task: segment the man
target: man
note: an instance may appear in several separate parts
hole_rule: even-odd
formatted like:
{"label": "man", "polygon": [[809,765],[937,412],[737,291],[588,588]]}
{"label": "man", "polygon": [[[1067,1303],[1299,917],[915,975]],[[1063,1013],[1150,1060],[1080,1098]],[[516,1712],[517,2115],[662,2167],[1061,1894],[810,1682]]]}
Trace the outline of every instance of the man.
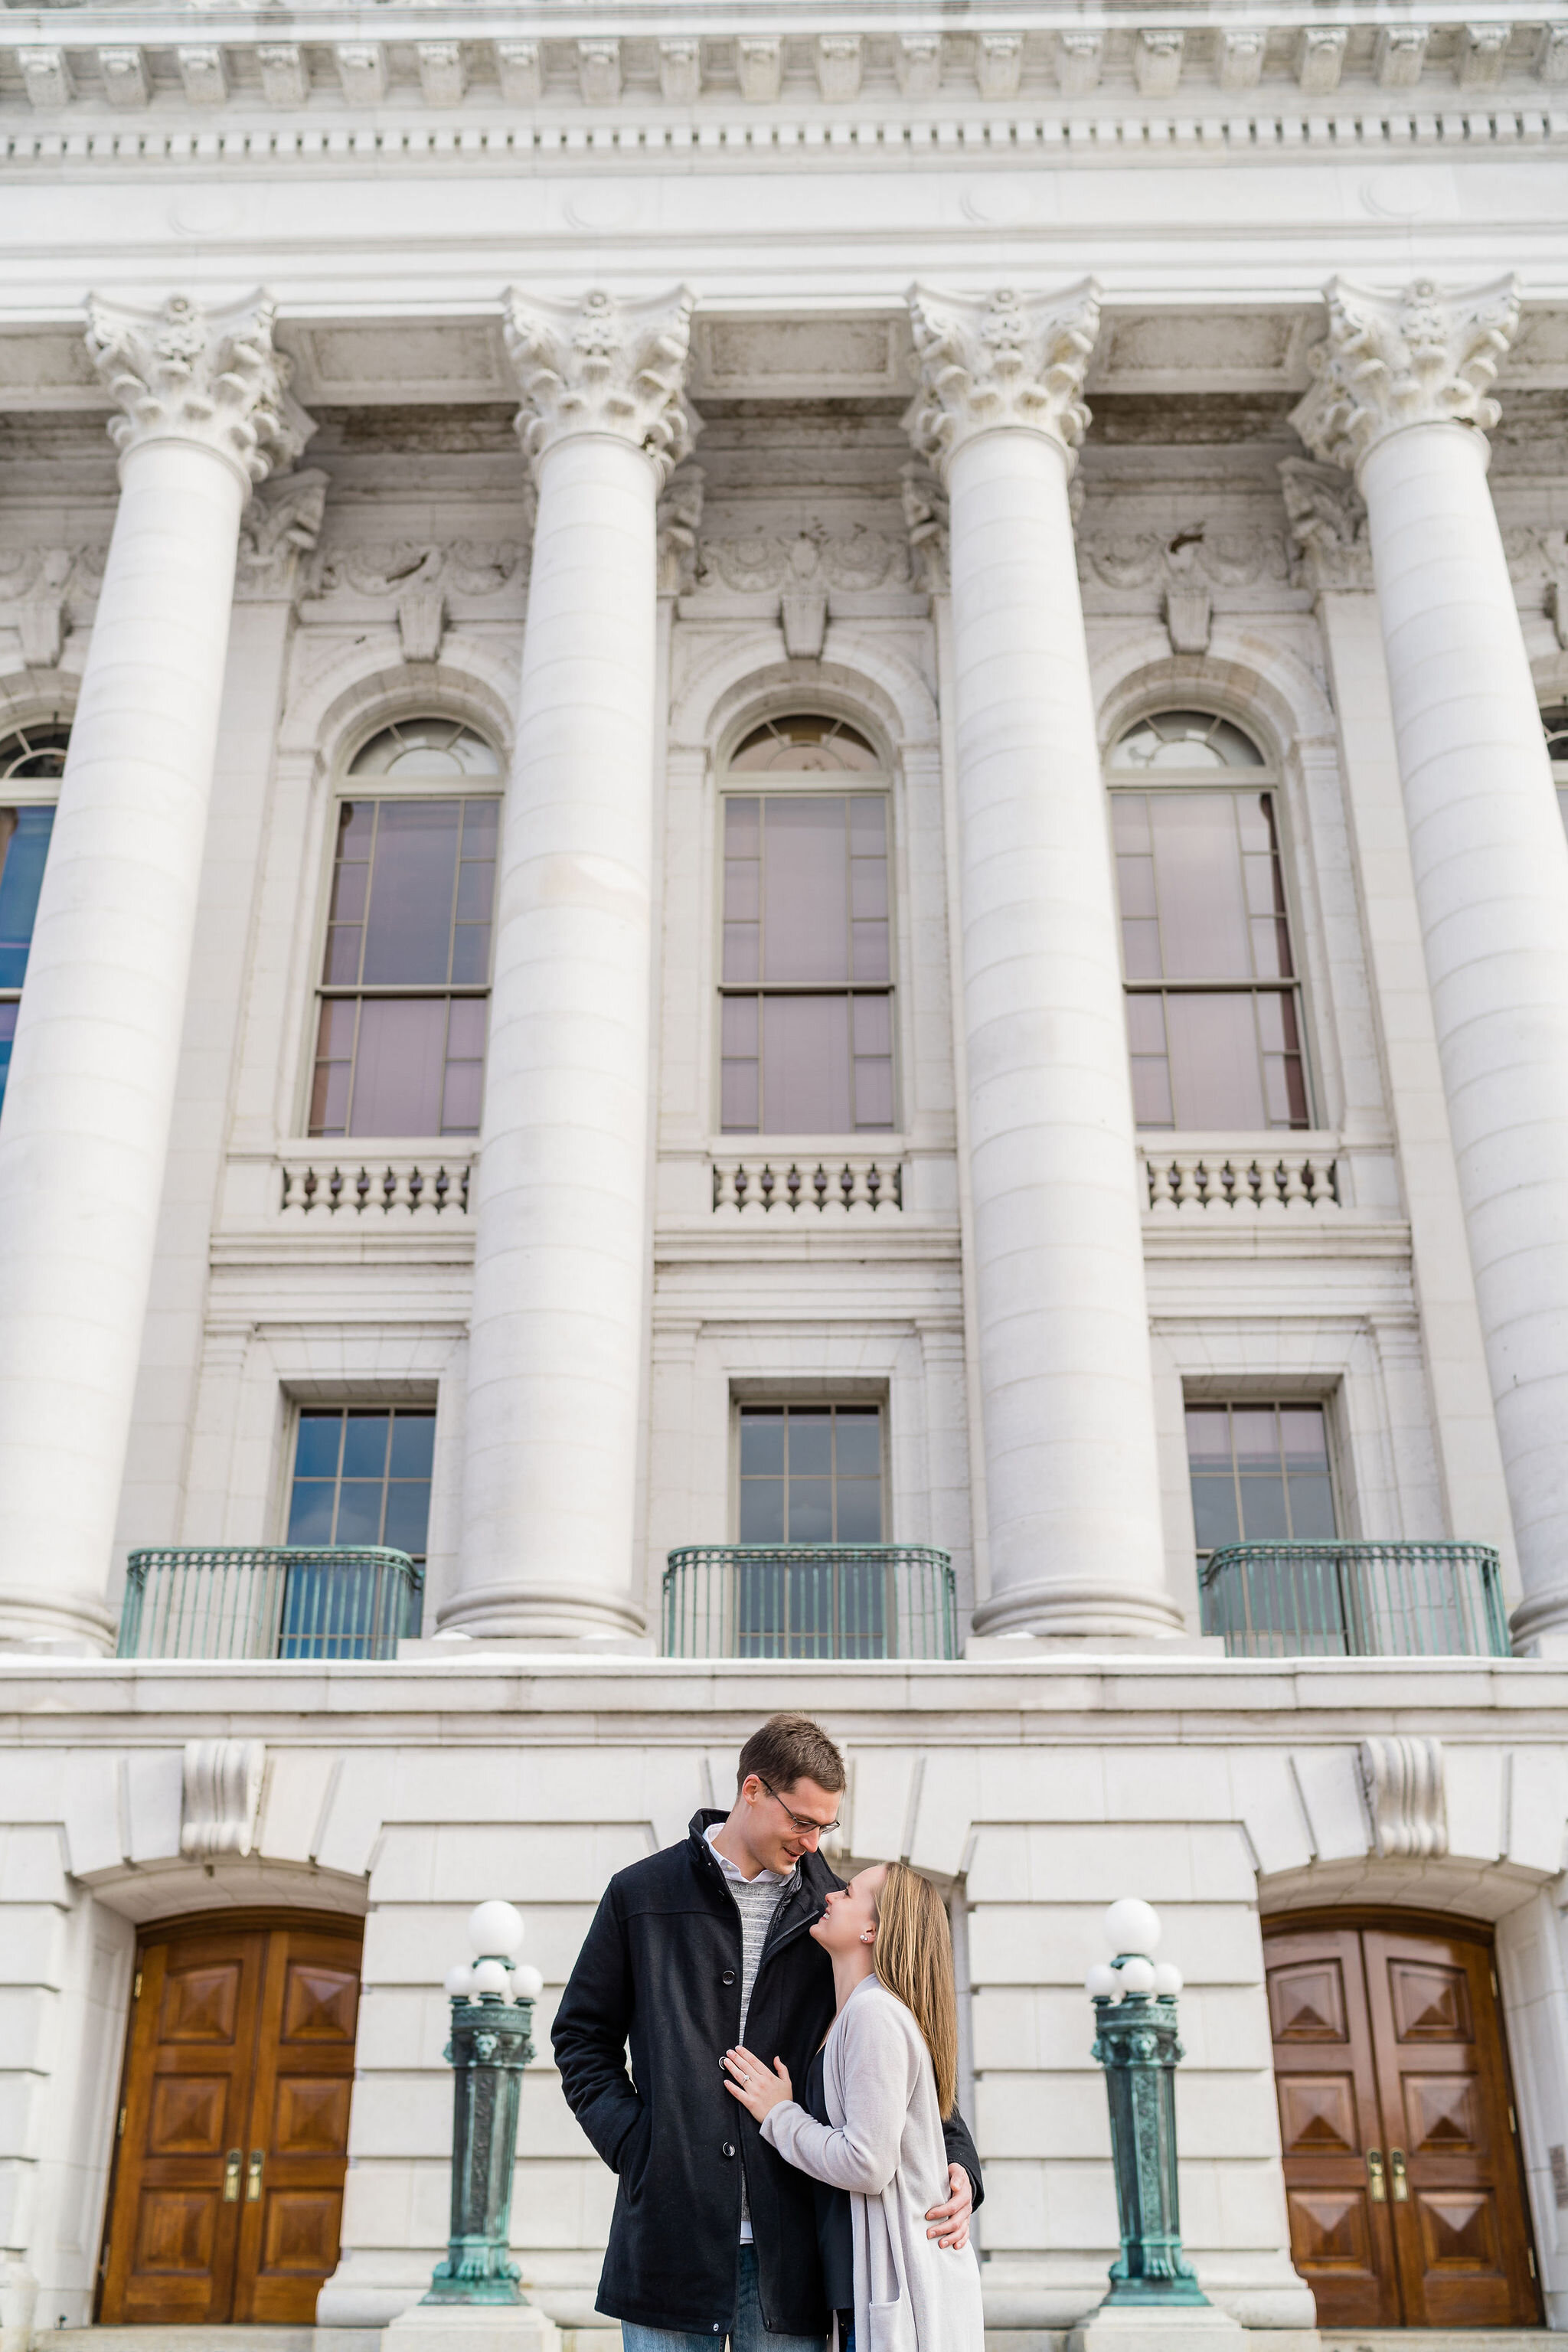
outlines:
{"label": "man", "polygon": [[[624,2352],[683,2352],[731,2343],[731,2352],[821,2352],[828,2323],[817,2253],[813,2185],[763,2141],[756,2123],[725,2091],[721,2053],[742,2041],[758,2055],[782,2058],[799,2084],[835,2014],[831,1961],[806,1932],[839,1881],[818,1853],[819,1839],[834,1828],[847,1774],[837,1747],[809,1717],[775,1716],[744,1743],[731,1813],[699,1811],[687,1840],[616,1874],[606,1890],[558,2009],[552,2041],[567,2102],[595,2149],[620,2179],[596,2308],[623,2323]],[[928,2215],[933,2237],[962,2243],[982,2191],[978,2158],[957,2113],[945,2126],[952,2198]]]}

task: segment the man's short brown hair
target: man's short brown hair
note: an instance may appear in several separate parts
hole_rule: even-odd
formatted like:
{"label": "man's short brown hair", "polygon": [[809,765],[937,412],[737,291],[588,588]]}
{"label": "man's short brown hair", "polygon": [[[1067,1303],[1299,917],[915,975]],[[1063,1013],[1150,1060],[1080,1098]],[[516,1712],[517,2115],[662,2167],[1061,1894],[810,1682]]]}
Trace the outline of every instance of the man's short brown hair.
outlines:
{"label": "man's short brown hair", "polygon": [[810,1780],[829,1795],[843,1791],[847,1781],[841,1752],[819,1725],[802,1714],[782,1714],[773,1717],[749,1738],[739,1755],[737,1790],[753,1773],[778,1793],[792,1789],[800,1780]]}

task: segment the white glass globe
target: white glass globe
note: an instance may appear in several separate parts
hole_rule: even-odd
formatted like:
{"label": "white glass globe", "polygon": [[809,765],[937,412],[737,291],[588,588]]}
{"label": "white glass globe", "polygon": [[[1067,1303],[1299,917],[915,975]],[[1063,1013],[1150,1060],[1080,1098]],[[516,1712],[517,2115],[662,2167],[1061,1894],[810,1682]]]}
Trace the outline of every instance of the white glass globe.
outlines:
{"label": "white glass globe", "polygon": [[1119,1972],[1124,1992],[1146,1994],[1153,1990],[1155,1982],[1154,1964],[1142,1957],[1131,1957],[1123,1961]]}
{"label": "white glass globe", "polygon": [[1172,1962],[1163,1961],[1155,1964],[1153,1971],[1153,1989],[1157,1996],[1173,1998],[1182,1991],[1184,1983],[1183,1972]]}
{"label": "white glass globe", "polygon": [[540,1971],[530,1964],[521,1964],[514,1969],[512,1980],[514,2000],[538,2000],[542,1993],[543,1980]]}
{"label": "white glass globe", "polygon": [[472,1991],[475,1996],[488,1995],[508,1997],[512,1975],[502,1960],[488,1957],[477,1962],[472,1970],[471,1982]]}
{"label": "white glass globe", "polygon": [[1093,1998],[1119,1999],[1122,1990],[1121,1975],[1107,1962],[1095,1962],[1088,1970],[1085,1981],[1087,1992]]}
{"label": "white glass globe", "polygon": [[1112,1952],[1152,1956],[1161,1942],[1162,1928],[1158,1915],[1147,1902],[1128,1896],[1112,1903],[1104,1915],[1103,1930]]}
{"label": "white glass globe", "polygon": [[494,1900],[480,1903],[470,1914],[466,1927],[475,1958],[496,1957],[511,1959],[522,1945],[525,1930],[522,1916],[510,1903]]}
{"label": "white glass globe", "polygon": [[467,1963],[458,1963],[448,1971],[444,1981],[445,1993],[450,1998],[458,1999],[468,1998],[472,1990],[472,1970]]}

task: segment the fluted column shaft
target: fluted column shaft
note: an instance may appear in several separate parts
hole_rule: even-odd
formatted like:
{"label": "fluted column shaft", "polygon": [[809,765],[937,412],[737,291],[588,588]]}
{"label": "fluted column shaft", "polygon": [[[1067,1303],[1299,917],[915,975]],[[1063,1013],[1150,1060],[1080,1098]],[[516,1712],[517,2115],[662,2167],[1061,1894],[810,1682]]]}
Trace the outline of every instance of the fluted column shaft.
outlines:
{"label": "fluted column shaft", "polygon": [[686,352],[687,299],[623,312],[598,297],[567,314],[512,299],[508,334],[525,404],[519,424],[535,467],[538,498],[515,758],[504,815],[469,1345],[462,1573],[442,1624],[474,1634],[554,1642],[639,1634],[645,1612],[630,1587],[647,1249],[653,742],[657,632],[656,497],[666,467],[689,437],[678,391]]}
{"label": "fluted column shaft", "polygon": [[1392,298],[1335,282],[1317,383],[1295,419],[1318,456],[1353,467],[1364,498],[1426,967],[1460,1192],[1524,1591],[1514,1630],[1522,1642],[1568,1622],[1568,1480],[1562,1466],[1568,1420],[1568,856],[1516,604],[1487,478],[1487,430],[1499,414],[1487,391],[1518,320],[1510,282],[1449,295],[1420,283]]}
{"label": "fluted column shaft", "polygon": [[976,1632],[1024,1631],[1083,1638],[1169,1634],[1183,1629],[1179,1609],[1165,1592],[1142,1237],[1114,889],[1068,491],[1073,451],[1088,420],[1078,394],[1099,319],[1092,289],[1044,302],[1002,294],[987,304],[916,294],[912,307],[923,389],[907,420],[917,447],[942,470],[949,494],[963,981],[976,1297],[993,1589],[975,1614]]}
{"label": "fluted column shaft", "polygon": [[123,415],[111,427],[121,446],[121,488],[41,892],[0,1132],[0,1645],[41,1641],[94,1648],[111,1644],[115,1620],[105,1601],[169,1139],[242,510],[253,483],[300,446],[310,425],[286,396],[286,364],[271,353],[269,301],[211,318],[176,299],[156,319],[95,306],[89,345]]}

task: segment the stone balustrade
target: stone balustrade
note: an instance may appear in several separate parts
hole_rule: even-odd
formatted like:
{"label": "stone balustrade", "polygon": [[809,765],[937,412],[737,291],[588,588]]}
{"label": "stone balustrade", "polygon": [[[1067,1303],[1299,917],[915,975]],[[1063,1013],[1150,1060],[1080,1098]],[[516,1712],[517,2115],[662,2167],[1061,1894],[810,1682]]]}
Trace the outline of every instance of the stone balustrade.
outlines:
{"label": "stone balustrade", "polygon": [[900,1160],[862,1154],[822,1156],[780,1154],[714,1161],[712,1172],[712,1204],[715,1211],[730,1209],[747,1213],[831,1210],[902,1211],[903,1171]]}
{"label": "stone balustrade", "polygon": [[1163,1148],[1147,1141],[1140,1147],[1146,1171],[1149,1210],[1160,1216],[1215,1210],[1266,1214],[1338,1209],[1340,1194],[1334,1138],[1294,1136],[1286,1145],[1240,1143],[1217,1138],[1186,1138],[1179,1148]]}
{"label": "stone balustrade", "polygon": [[336,1158],[326,1149],[280,1155],[280,1211],[287,1220],[311,1215],[319,1219],[402,1216],[468,1218],[473,1148],[459,1144],[456,1150],[437,1149],[427,1152],[371,1153],[362,1160],[350,1152]]}

